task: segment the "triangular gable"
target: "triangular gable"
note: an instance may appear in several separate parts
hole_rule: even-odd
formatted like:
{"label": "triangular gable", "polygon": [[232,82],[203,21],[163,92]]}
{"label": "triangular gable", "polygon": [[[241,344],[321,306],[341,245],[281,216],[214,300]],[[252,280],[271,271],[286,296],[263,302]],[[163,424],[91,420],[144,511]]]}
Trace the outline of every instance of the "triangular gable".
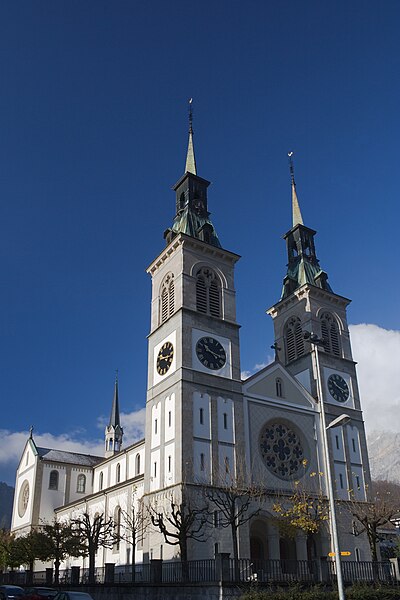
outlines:
{"label": "triangular gable", "polygon": [[[243,386],[243,392],[245,396],[253,396],[259,399],[274,399],[278,401],[311,408],[315,408],[315,401],[309,393],[298,380],[294,377],[278,362],[274,362],[244,381]],[[278,377],[281,381],[282,391],[282,396],[278,396],[277,392],[276,381]]]}
{"label": "triangular gable", "polygon": [[38,455],[38,453],[36,445],[32,437],[29,437],[26,442],[21,457],[17,470],[18,472],[26,467],[27,463],[32,464],[32,460],[26,460],[27,454],[30,455],[35,459]]}

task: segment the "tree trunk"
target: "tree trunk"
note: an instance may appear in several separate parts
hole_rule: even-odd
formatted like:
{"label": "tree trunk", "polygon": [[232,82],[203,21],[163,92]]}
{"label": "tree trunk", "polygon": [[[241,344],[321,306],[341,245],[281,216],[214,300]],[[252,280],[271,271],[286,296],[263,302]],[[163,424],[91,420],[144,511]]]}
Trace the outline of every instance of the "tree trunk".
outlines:
{"label": "tree trunk", "polygon": [[94,585],[95,581],[95,550],[93,549],[89,549],[89,583]]}
{"label": "tree trunk", "polygon": [[136,535],[135,531],[132,531],[132,549],[131,570],[131,574],[132,582],[135,582],[136,576],[135,570],[136,562]]}
{"label": "tree trunk", "polygon": [[182,577],[183,581],[188,581],[189,579],[189,569],[187,551],[187,538],[185,537],[180,540],[179,546],[180,545],[181,562],[182,568]]}
{"label": "tree trunk", "polygon": [[56,558],[54,564],[54,582],[57,586],[59,583],[59,576],[60,562],[59,558]]}
{"label": "tree trunk", "polygon": [[239,582],[240,580],[239,558],[238,553],[238,544],[237,527],[235,523],[232,523],[232,541],[233,547],[234,569],[234,574],[235,582]]}

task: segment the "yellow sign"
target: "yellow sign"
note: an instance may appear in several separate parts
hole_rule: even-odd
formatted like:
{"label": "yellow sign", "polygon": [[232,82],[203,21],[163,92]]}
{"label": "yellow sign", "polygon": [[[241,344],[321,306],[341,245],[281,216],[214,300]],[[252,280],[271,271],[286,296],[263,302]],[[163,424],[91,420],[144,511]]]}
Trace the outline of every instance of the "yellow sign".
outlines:
{"label": "yellow sign", "polygon": [[328,553],[329,558],[330,557],[333,557],[337,554],[333,552],[329,552],[331,553]]}
{"label": "yellow sign", "polygon": [[[351,552],[349,551],[344,551],[339,553],[341,554],[339,555],[344,556],[350,556],[351,554]],[[329,553],[328,554],[329,557],[333,557],[337,554],[335,552],[331,552]]]}

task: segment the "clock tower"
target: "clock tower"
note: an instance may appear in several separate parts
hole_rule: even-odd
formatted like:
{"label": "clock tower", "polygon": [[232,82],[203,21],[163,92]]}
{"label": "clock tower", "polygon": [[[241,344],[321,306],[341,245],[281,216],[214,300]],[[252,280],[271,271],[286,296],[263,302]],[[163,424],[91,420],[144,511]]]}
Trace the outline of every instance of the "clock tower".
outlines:
{"label": "clock tower", "polygon": [[188,149],[184,174],[174,186],[176,212],[172,226],[163,233],[167,245],[147,269],[152,281],[151,326],[148,342],[148,375],[145,442],[146,446],[145,494],[158,494],[163,490],[187,484],[216,483],[222,477],[236,472],[238,455],[243,455],[243,418],[239,347],[239,326],[236,321],[234,267],[240,256],[223,248],[210,218],[207,193],[210,183],[197,174],[193,140],[192,114],[190,110]]}
{"label": "clock tower", "polygon": [[[316,254],[314,238],[316,231],[304,225],[298,200],[292,161],[290,156],[293,226],[284,236],[287,245],[288,263],[280,300],[266,312],[273,318],[277,360],[307,389],[318,402],[317,379],[319,375],[324,402],[327,424],[344,414],[350,418],[348,424],[330,428],[330,451],[336,488],[337,498],[349,499],[349,495],[360,500],[365,500],[370,481],[366,443],[355,362],[352,355],[346,310],[350,300],[334,292],[328,282],[328,275],[321,267]],[[315,351],[310,341],[311,333],[323,341],[318,350],[319,361],[316,361]]]}

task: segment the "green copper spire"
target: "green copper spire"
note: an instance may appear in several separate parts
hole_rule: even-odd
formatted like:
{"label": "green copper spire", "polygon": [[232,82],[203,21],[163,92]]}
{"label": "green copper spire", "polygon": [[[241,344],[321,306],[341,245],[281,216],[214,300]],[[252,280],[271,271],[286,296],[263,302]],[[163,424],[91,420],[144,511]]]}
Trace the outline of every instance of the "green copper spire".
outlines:
{"label": "green copper spire", "polygon": [[192,104],[193,100],[192,97],[189,101],[189,137],[187,155],[186,159],[185,172],[191,173],[195,175],[197,174],[195,156],[194,152],[193,137],[193,113]]}
{"label": "green copper spire", "polygon": [[189,141],[184,175],[179,180],[173,188],[176,194],[176,214],[172,226],[165,231],[164,236],[168,245],[177,234],[184,234],[215,247],[222,247],[214,227],[210,219],[210,214],[208,211],[207,188],[211,183],[197,175],[193,144],[193,122],[192,99],[189,102]]}
{"label": "green copper spire", "polygon": [[294,174],[293,156],[294,152],[288,152],[289,161],[291,178],[292,192],[292,211],[293,227],[299,224],[304,225],[299,204],[297,196]]}
{"label": "green copper spire", "polygon": [[309,284],[331,292],[333,292],[327,281],[328,277],[325,271],[321,269],[316,254],[314,240],[315,231],[304,225],[298,201],[294,176],[293,159],[292,161],[293,152],[288,153],[290,169],[292,193],[292,209],[293,225],[289,232],[284,236],[287,246],[288,258],[287,273],[284,279],[281,299],[287,298],[298,288],[305,284]]}

